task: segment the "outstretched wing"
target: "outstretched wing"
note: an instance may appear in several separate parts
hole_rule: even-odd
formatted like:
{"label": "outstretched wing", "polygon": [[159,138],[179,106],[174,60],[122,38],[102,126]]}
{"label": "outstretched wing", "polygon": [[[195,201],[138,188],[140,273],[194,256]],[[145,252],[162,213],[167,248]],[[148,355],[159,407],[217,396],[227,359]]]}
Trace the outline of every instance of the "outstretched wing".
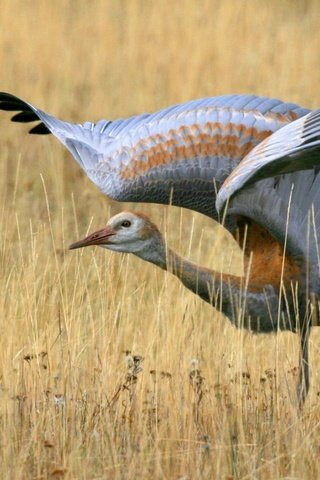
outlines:
{"label": "outstretched wing", "polygon": [[95,184],[107,195],[115,200],[171,204],[195,210],[217,219],[215,204],[215,194],[227,177],[236,166],[253,148],[278,129],[298,118],[306,114],[308,110],[276,100],[246,95],[230,95],[193,101],[170,107],[153,114],[144,114],[126,119],[113,121],[102,120],[96,123],[87,122],[80,126],[58,120],[14,96],[0,92],[0,109],[20,112],[13,117],[12,121],[23,122],[42,121],[29,132],[43,134],[51,132],[67,147],[81,167]]}
{"label": "outstretched wing", "polygon": [[217,208],[221,210],[226,201],[231,198],[245,188],[260,180],[287,173],[291,173],[296,171],[312,169],[320,165],[320,109],[312,112],[286,126],[269,137],[248,153],[246,156],[231,173],[222,185],[217,198]]}

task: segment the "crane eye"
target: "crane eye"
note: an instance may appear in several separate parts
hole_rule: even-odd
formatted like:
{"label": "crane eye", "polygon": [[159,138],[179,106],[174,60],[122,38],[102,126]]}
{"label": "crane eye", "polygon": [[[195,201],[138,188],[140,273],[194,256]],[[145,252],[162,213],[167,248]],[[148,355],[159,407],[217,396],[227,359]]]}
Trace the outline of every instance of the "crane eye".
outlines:
{"label": "crane eye", "polygon": [[121,226],[127,228],[131,226],[131,222],[128,220],[124,220],[121,224]]}

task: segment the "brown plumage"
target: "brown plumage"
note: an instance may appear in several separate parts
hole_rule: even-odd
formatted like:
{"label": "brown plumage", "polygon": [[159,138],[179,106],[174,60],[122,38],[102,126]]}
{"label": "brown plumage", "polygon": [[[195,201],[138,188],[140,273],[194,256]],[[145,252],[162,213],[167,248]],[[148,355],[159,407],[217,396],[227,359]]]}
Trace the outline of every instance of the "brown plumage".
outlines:
{"label": "brown plumage", "polygon": [[266,285],[270,285],[277,291],[279,291],[281,284],[289,291],[292,284],[301,280],[303,273],[299,259],[288,255],[284,255],[284,247],[278,242],[263,228],[257,224],[246,219],[241,219],[240,225],[234,236],[239,245],[244,251],[244,263],[245,271],[251,270],[248,276],[248,286],[249,290],[259,292]]}

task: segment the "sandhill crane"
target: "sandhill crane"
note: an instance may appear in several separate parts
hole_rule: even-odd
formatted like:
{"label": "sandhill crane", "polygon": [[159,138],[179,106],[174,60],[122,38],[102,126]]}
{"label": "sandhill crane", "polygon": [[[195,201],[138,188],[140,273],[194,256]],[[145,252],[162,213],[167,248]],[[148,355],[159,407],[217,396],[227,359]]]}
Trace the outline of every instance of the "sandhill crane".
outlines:
{"label": "sandhill crane", "polygon": [[312,298],[317,298],[320,288],[318,243],[320,206],[320,176],[317,166],[320,162],[320,111],[310,111],[293,104],[249,95],[229,95],[192,101],[170,107],[153,114],[144,114],[114,121],[101,120],[95,124],[90,122],[79,125],[63,122],[10,94],[0,92],[0,109],[21,112],[11,117],[14,122],[42,121],[29,132],[39,134],[52,133],[70,152],[92,181],[108,196],[119,201],[150,202],[176,205],[192,209],[219,221],[224,216],[224,224],[244,249],[245,272],[248,277],[247,289],[243,290],[241,276],[221,275],[187,261],[168,249],[168,257],[163,256],[166,248],[157,227],[144,216],[125,213],[110,220],[105,228],[71,247],[100,244],[110,249],[131,252],[164,268],[169,268],[189,288],[211,304],[220,290],[222,310],[231,321],[235,322],[232,310],[232,295],[242,299],[245,307],[243,326],[257,332],[268,332],[282,329],[299,333],[301,350],[298,389],[299,404],[303,404],[309,388],[308,341],[312,316]]}

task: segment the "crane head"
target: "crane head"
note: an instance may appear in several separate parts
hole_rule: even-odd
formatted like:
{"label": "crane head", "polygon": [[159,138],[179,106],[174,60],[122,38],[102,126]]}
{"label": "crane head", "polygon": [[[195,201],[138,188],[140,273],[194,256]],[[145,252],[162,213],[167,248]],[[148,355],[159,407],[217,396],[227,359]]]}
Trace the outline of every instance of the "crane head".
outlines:
{"label": "crane head", "polygon": [[68,249],[75,249],[90,246],[97,245],[112,251],[128,253],[132,253],[144,259],[153,263],[157,263],[157,257],[162,256],[165,249],[163,237],[157,227],[148,217],[141,213],[137,213],[126,211],[113,216],[107,223],[105,227],[70,245]]}

